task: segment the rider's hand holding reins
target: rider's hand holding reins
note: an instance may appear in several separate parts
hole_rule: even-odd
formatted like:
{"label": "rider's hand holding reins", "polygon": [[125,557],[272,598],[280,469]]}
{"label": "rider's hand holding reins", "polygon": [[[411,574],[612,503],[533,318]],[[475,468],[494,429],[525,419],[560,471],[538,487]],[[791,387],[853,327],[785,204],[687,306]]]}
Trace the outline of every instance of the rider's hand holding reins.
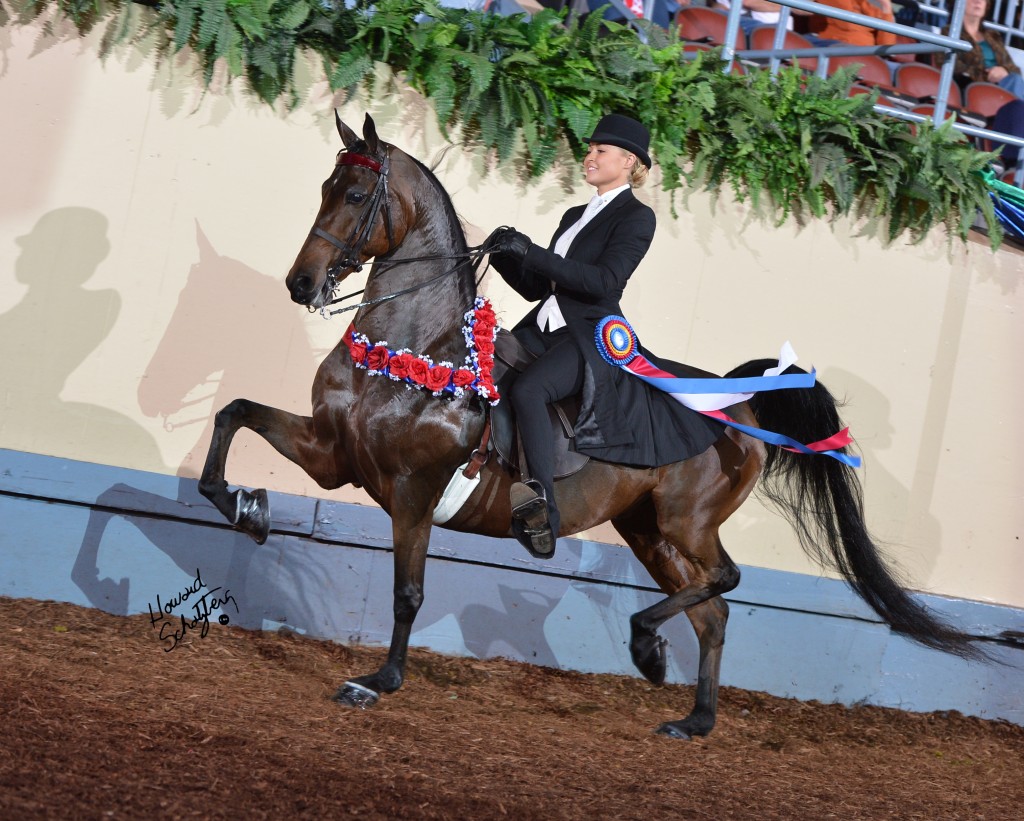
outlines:
{"label": "rider's hand holding reins", "polygon": [[521,261],[526,255],[532,243],[529,237],[513,228],[501,227],[493,232],[485,245],[490,253],[506,255]]}

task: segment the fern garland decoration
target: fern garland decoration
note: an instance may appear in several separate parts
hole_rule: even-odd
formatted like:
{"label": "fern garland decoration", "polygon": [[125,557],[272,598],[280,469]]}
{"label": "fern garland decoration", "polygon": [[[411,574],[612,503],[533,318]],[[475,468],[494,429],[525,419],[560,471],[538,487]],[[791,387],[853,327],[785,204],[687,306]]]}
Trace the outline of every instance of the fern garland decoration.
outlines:
{"label": "fern garland decoration", "polygon": [[992,156],[978,152],[952,127],[911,126],[872,111],[876,96],[848,97],[852,74],[844,70],[825,80],[786,68],[774,78],[766,71],[726,75],[717,51],[684,56],[677,34],[648,25],[644,44],[631,28],[588,15],[582,23],[546,9],[531,18],[442,8],[433,0],[238,0],[168,0],[143,4],[110,0],[25,0],[0,6],[0,25],[25,23],[42,16],[71,19],[82,34],[105,24],[101,49],[155,33],[161,57],[189,48],[197,57],[205,85],[223,65],[230,77],[242,77],[258,99],[296,106],[300,101],[294,80],[295,57],[300,50],[318,54],[332,89],[370,89],[376,64],[382,63],[432,102],[441,128],[489,151],[499,164],[515,161],[526,177],[537,177],[562,160],[578,159],[599,117],[611,110],[632,115],[649,127],[665,190],[674,191],[686,185],[716,191],[727,187],[740,200],[769,209],[779,220],[854,216],[886,219],[889,243],[906,234],[917,242],[938,224],[965,240],[980,209],[994,249],[1003,237],[981,172]]}

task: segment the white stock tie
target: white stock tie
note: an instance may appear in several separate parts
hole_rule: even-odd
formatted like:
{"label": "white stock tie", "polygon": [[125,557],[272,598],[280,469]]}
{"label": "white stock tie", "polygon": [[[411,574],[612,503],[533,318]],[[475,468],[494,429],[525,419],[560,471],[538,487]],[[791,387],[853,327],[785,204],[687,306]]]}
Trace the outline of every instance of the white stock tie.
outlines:
{"label": "white stock tie", "polygon": [[[579,233],[596,215],[604,205],[604,198],[596,193],[591,199],[579,220],[571,226],[559,239],[553,252],[564,258],[571,244]],[[553,331],[565,326],[565,320],[561,313],[555,294],[553,292],[542,305],[537,317],[538,327],[543,331]],[[556,284],[552,283],[553,289]]]}

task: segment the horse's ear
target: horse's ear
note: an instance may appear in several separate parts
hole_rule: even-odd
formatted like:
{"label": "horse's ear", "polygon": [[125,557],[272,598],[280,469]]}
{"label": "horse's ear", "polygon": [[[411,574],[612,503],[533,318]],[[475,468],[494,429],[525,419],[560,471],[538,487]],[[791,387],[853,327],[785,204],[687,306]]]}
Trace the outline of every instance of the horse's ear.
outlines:
{"label": "horse's ear", "polygon": [[368,112],[365,117],[363,128],[363,138],[367,145],[370,154],[375,155],[379,154],[380,141],[376,131],[375,124]]}
{"label": "horse's ear", "polygon": [[346,148],[351,148],[359,139],[355,132],[346,125],[341,119],[336,108],[335,110],[336,126],[339,134]]}

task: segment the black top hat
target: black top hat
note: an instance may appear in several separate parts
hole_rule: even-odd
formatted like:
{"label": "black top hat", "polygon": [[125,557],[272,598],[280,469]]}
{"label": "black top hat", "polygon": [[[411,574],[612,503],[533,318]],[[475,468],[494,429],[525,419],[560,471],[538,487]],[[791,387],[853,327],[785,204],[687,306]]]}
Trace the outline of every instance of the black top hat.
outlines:
{"label": "black top hat", "polygon": [[608,144],[622,148],[635,154],[649,170],[652,165],[648,152],[650,137],[648,130],[639,122],[627,116],[616,114],[610,114],[602,117],[588,142]]}

